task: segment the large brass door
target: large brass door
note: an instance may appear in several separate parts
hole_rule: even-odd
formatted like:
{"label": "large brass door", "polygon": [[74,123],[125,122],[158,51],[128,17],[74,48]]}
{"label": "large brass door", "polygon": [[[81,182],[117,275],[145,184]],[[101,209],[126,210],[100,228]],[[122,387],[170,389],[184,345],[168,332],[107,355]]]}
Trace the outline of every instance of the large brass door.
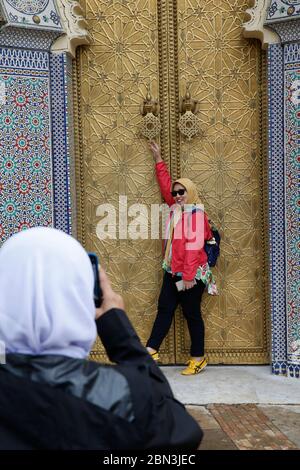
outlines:
{"label": "large brass door", "polygon": [[[264,60],[258,43],[242,39],[242,20],[249,2],[240,0],[131,0],[121,1],[81,0],[92,37],[92,45],[79,50],[76,74],[78,87],[75,94],[78,105],[77,127],[78,135],[77,176],[78,200],[78,235],[87,249],[96,251],[110,275],[114,286],[125,297],[126,309],[143,342],[147,340],[156,312],[156,305],[162,277],[161,266],[161,242],[157,240],[99,240],[96,234],[97,206],[109,202],[119,211],[119,196],[127,196],[128,207],[135,202],[142,202],[149,206],[161,201],[155,178],[152,158],[139,132],[141,121],[140,106],[150,87],[152,97],[159,98],[162,129],[160,139],[164,160],[168,163],[172,176],[188,176],[196,182],[207,211],[222,232],[222,253],[216,272],[220,293],[218,297],[205,297],[203,308],[206,330],[206,350],[212,363],[268,363],[267,309],[265,288],[263,126],[263,80]],[[189,339],[180,311],[161,350],[164,363],[182,363],[188,357]],[[185,94],[187,85],[194,99],[199,100],[200,133],[190,141],[181,137],[178,128],[180,97]],[[98,343],[92,356],[103,359],[102,348]]]}

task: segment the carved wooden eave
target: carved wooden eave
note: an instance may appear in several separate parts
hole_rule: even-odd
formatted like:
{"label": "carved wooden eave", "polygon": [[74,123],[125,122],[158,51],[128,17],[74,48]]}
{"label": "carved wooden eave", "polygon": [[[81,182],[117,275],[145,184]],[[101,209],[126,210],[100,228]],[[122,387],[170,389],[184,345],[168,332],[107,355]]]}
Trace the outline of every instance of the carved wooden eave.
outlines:
{"label": "carved wooden eave", "polygon": [[279,43],[280,41],[279,35],[264,25],[266,18],[268,9],[270,4],[270,0],[252,0],[252,4],[251,8],[247,9],[245,12],[247,16],[246,18],[247,22],[244,23],[243,27],[243,31],[244,37],[249,38],[255,38],[260,40],[262,44],[262,48],[265,49],[271,44]]}
{"label": "carved wooden eave", "polygon": [[57,5],[62,23],[64,28],[65,34],[59,37],[53,44],[51,50],[56,53],[68,52],[74,59],[76,52],[76,48],[80,45],[89,44],[91,40],[90,34],[87,29],[87,22],[83,16],[81,7],[78,1],[72,0],[57,0]]}

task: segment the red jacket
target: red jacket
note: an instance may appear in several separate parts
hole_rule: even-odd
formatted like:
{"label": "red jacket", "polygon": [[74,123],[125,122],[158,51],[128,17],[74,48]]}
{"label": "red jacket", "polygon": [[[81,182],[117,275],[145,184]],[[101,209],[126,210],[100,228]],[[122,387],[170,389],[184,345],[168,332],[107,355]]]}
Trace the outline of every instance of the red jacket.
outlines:
{"label": "red jacket", "polygon": [[[174,229],[174,233],[172,243],[172,258],[171,267],[172,273],[182,272],[183,280],[189,281],[193,280],[199,267],[207,263],[207,255],[204,249],[204,242],[213,237],[208,220],[207,215],[201,211],[194,211],[192,212],[184,212],[183,216]],[[175,201],[171,194],[172,186],[171,178],[166,165],[163,161],[156,164],[156,173],[162,196],[170,207],[174,205]],[[201,230],[201,236],[196,238],[195,231],[199,226],[199,221],[201,217],[203,230]],[[195,249],[193,247],[194,243]]]}

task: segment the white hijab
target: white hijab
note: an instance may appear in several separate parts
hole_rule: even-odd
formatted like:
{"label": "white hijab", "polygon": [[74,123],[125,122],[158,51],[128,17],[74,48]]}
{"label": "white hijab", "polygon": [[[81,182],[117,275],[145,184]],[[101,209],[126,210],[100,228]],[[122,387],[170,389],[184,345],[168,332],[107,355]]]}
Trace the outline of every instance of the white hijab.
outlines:
{"label": "white hijab", "polygon": [[18,353],[32,355],[63,355],[75,358],[83,358],[87,356],[96,338],[95,311],[93,296],[93,287],[94,281],[92,268],[88,255],[80,244],[72,237],[56,229],[39,227],[24,231],[14,235],[4,243],[0,251],[0,340],[5,343],[6,353]]}

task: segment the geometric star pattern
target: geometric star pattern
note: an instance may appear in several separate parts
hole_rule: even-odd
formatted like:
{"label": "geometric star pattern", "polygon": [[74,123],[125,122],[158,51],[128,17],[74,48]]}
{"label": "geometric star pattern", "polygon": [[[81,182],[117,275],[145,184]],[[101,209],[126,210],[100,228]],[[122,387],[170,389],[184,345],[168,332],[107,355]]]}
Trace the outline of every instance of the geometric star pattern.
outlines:
{"label": "geometric star pattern", "polygon": [[[161,201],[154,173],[154,163],[146,141],[139,133],[143,118],[140,109],[149,87],[153,99],[158,99],[158,73],[157,4],[153,0],[109,1],[89,0],[82,2],[92,38],[92,44],[81,52],[80,66],[82,109],[84,204],[83,224],[85,231],[84,245],[89,250],[94,251],[99,255],[100,263],[105,266],[112,280],[114,287],[124,296],[127,312],[143,342],[147,339],[156,311],[156,306],[162,274],[161,265],[161,257],[162,245],[160,240],[100,240],[95,233],[100,217],[96,215],[97,207],[104,203],[111,203],[118,211],[120,195],[128,197],[128,207],[134,203],[157,204]],[[103,350],[97,345],[92,357],[105,358]]]}
{"label": "geometric star pattern", "polygon": [[[265,287],[264,218],[262,175],[262,108],[262,57],[260,42],[243,39],[241,30],[248,1],[203,1],[185,0],[178,3],[179,73],[180,96],[184,96],[187,84],[192,97],[198,101],[198,117],[200,124],[200,133],[190,141],[181,137],[181,170],[184,176],[192,178],[196,183],[207,212],[221,232],[221,255],[215,270],[220,293],[218,297],[204,296],[203,308],[206,330],[206,349],[211,357],[223,357],[225,362],[269,362],[267,341]],[[178,347],[184,351],[188,351],[188,334],[186,330],[184,337]]]}
{"label": "geometric star pattern", "polygon": [[[242,36],[242,25],[248,2],[183,0],[177,3],[178,27],[178,99],[186,94],[187,84],[193,98],[199,100],[200,134],[189,142],[182,138],[180,144],[181,175],[190,177],[196,182],[207,211],[222,233],[222,252],[216,273],[221,296],[213,299],[205,295],[204,308],[208,354],[213,362],[241,363],[246,362],[259,363],[268,362],[265,294],[264,215],[262,176],[263,160],[262,143],[262,66],[264,59],[258,42],[246,40]],[[85,247],[96,252],[112,278],[114,286],[123,294],[127,311],[143,342],[147,339],[156,313],[156,304],[161,282],[161,243],[157,240],[99,240],[96,235],[97,207],[102,203],[111,203],[118,209],[119,194],[128,196],[128,206],[136,201],[148,204],[161,202],[151,159],[146,143],[139,134],[142,118],[140,108],[149,88],[154,99],[159,98],[161,107],[165,106],[159,95],[159,70],[167,74],[168,63],[159,63],[159,49],[167,46],[159,43],[157,31],[159,8],[166,12],[168,3],[146,0],[111,2],[87,0],[82,2],[92,38],[92,44],[81,52],[80,64],[82,110],[84,209],[82,220],[85,230]],[[183,362],[188,352],[188,336],[180,320],[162,350],[167,352],[169,362]],[[103,352],[98,345],[92,355],[103,358]],[[172,155],[165,155],[168,164]]]}

